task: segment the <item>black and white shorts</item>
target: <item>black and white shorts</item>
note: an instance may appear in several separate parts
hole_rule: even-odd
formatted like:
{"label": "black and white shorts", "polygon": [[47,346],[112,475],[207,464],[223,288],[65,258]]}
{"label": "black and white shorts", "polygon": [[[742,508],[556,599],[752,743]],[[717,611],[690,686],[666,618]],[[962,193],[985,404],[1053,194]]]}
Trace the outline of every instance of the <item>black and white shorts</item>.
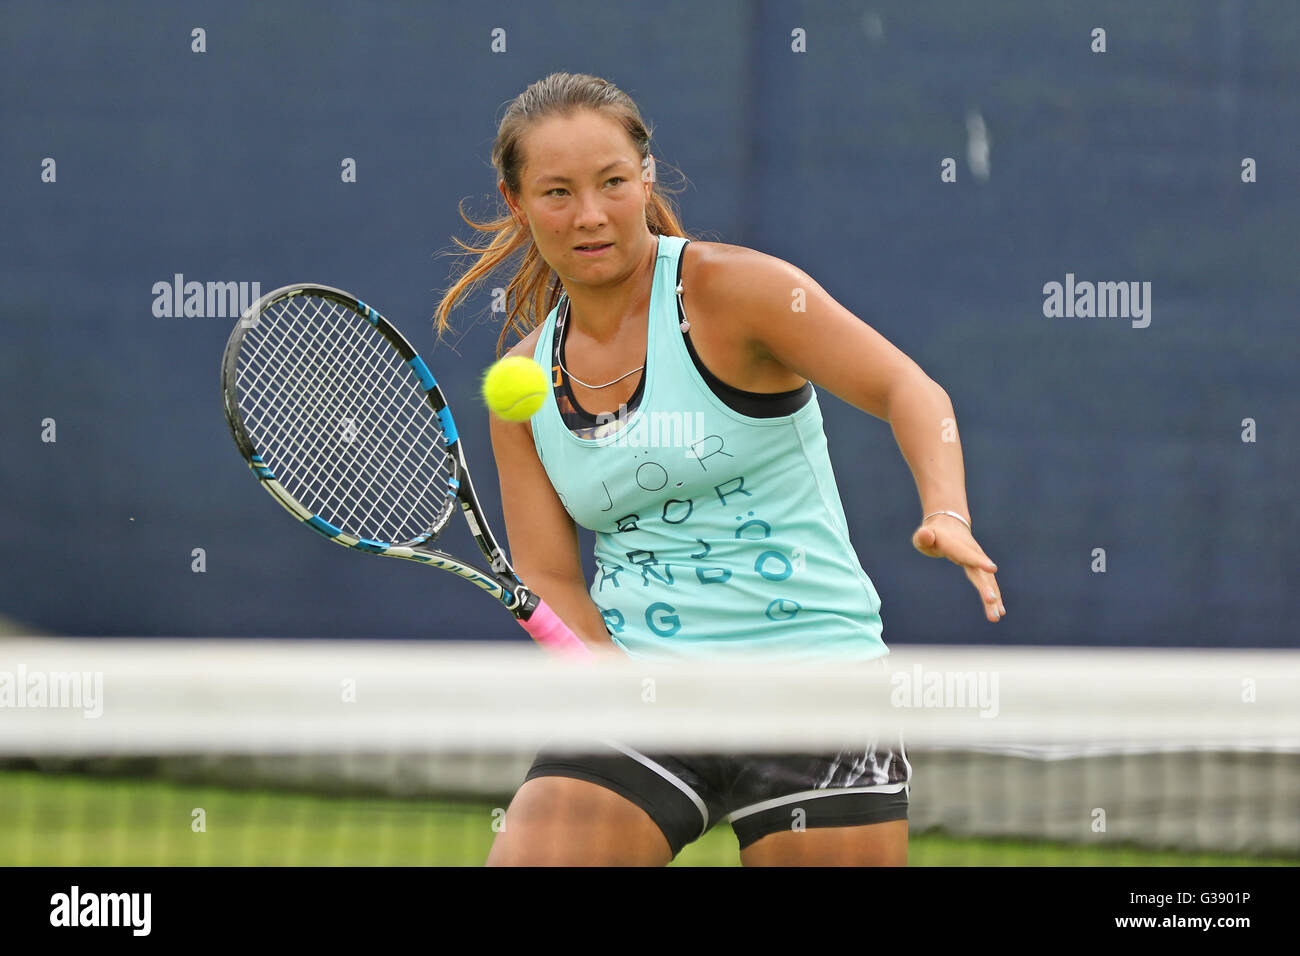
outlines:
{"label": "black and white shorts", "polygon": [[742,850],[770,833],[802,828],[855,826],[907,819],[910,767],[900,740],[891,744],[873,743],[861,751],[819,755],[794,754],[648,755],[607,740],[596,753],[573,753],[549,750],[540,751],[526,777],[560,776],[585,780],[612,790],[645,810],[667,838],[673,857],[723,818],[730,822]]}

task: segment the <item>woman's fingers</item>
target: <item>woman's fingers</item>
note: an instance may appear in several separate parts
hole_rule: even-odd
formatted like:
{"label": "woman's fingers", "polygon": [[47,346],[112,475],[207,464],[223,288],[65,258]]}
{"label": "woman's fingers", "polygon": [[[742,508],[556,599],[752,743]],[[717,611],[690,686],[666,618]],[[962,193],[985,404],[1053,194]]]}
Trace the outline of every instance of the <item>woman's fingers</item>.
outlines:
{"label": "woman's fingers", "polygon": [[941,533],[935,526],[923,525],[913,535],[913,546],[929,557],[944,557],[961,566],[980,595],[987,619],[995,623],[1007,614],[994,574],[998,571],[997,566],[983,551],[970,533],[964,529],[957,532],[946,529]]}
{"label": "woman's fingers", "polygon": [[968,577],[979,593],[983,602],[986,616],[991,621],[996,622],[1006,615],[1006,610],[996,581],[992,574],[980,570],[967,568]]}

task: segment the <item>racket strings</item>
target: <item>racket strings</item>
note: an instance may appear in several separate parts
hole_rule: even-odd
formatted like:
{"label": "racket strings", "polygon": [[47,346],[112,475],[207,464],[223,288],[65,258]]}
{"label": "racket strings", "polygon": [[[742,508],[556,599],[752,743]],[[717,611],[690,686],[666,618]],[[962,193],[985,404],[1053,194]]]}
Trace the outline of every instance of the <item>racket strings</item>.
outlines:
{"label": "racket strings", "polygon": [[[294,442],[292,435],[285,450],[297,451],[299,459],[320,459],[322,454],[336,453],[334,474],[316,473],[316,480],[305,479],[298,490],[303,497],[315,497],[324,502],[317,512],[332,511],[333,523],[353,533],[382,540],[405,539],[405,534],[378,534],[367,529],[378,527],[395,527],[393,518],[410,512],[410,492],[421,472],[412,466],[411,451],[419,446],[401,438],[411,434],[409,428],[421,408],[427,424],[437,429],[424,401],[403,403],[396,400],[404,391],[366,389],[366,382],[386,376],[401,381],[407,375],[406,365],[376,332],[353,342],[348,364],[329,363],[331,348],[335,353],[347,338],[347,318],[352,314],[327,301],[324,311],[318,303],[310,316],[299,302],[299,316],[311,324],[297,323],[288,331],[297,359],[283,370],[286,377],[300,382],[306,401],[300,406],[309,413]],[[373,415],[370,421],[330,399],[338,394],[369,395],[381,401],[368,403]],[[376,435],[389,454],[386,472],[374,472],[373,444],[360,440],[366,432]],[[435,435],[423,446],[420,463],[427,466],[432,458],[435,468],[446,462]],[[396,449],[405,449],[406,455],[392,456]],[[319,328],[319,334],[306,336],[304,332]],[[327,441],[338,435],[340,442]],[[336,379],[331,382],[330,365]],[[404,390],[414,386],[403,382]]]}
{"label": "racket strings", "polygon": [[[386,487],[359,487],[357,479],[367,475],[362,458],[366,445],[355,440],[356,420],[344,417],[331,424],[330,420],[318,420],[304,434],[315,437],[311,452],[319,455],[324,438],[334,430],[345,433],[339,460],[341,474],[337,492],[331,492],[328,485],[307,483],[307,487],[333,505],[347,523],[340,527],[371,527],[381,518],[377,513],[384,504],[391,508],[408,500],[413,482],[421,476],[421,469],[412,465],[409,454],[389,465],[391,480]],[[356,363],[333,369],[342,375],[336,384],[327,375],[312,370],[328,370],[320,353],[320,341],[328,341],[331,335],[341,342],[347,337],[347,319],[356,315],[324,299],[330,308],[328,315],[317,309],[306,329],[320,325],[325,336],[310,342],[297,339],[298,358],[290,373],[303,381],[316,408],[328,408],[328,397],[334,389],[360,392],[367,381],[385,378],[407,379],[408,367],[379,334],[362,337],[353,353]],[[375,421],[383,432],[377,437],[391,448],[407,447],[408,451],[419,446],[403,439],[431,421],[437,429],[436,419],[430,419],[427,402],[400,402],[397,397],[410,395],[406,390],[395,390],[381,395],[386,407],[375,407]],[[425,462],[430,453],[443,457],[435,434],[433,441],[424,444]],[[403,474],[409,475],[402,492],[393,495],[393,487]],[[422,410],[424,420],[416,421]]]}
{"label": "racket strings", "polygon": [[238,403],[250,439],[285,489],[307,509],[352,535],[388,543],[406,541],[428,532],[447,518],[454,464],[443,446],[440,420],[426,400],[415,373],[378,330],[348,307],[322,297],[301,295],[277,302],[264,310],[242,341],[237,374]]}
{"label": "racket strings", "polygon": [[[328,355],[322,354],[321,339],[302,337],[302,327],[295,327],[299,334],[287,330],[288,347],[298,351],[283,353],[294,357],[278,370],[280,378],[296,382],[301,390],[301,402],[286,401],[281,396],[281,410],[294,409],[301,415],[300,428],[283,432],[284,443],[278,447],[274,441],[266,441],[267,455],[274,455],[282,461],[319,462],[323,456],[333,455],[332,467],[322,468],[317,464],[314,471],[294,473],[291,492],[300,499],[311,499],[316,511],[341,526],[348,520],[350,530],[356,531],[356,507],[348,507],[351,500],[365,492],[357,468],[364,444],[358,447],[351,432],[364,430],[367,423],[350,415],[351,409],[341,406],[332,396],[359,393],[356,371],[347,367],[331,389],[327,378],[316,372]],[[275,470],[280,474],[285,470],[280,464]]]}
{"label": "racket strings", "polygon": [[[329,314],[322,313],[318,305],[312,320],[325,334],[310,344],[297,340],[302,353],[294,371],[301,376],[317,409],[325,411],[326,420],[317,420],[309,434],[319,439],[338,431],[358,432],[378,426],[381,430],[378,437],[390,449],[406,448],[407,455],[390,460],[389,481],[381,487],[360,487],[355,479],[367,476],[360,468],[368,444],[356,440],[360,434],[346,434],[339,459],[342,473],[334,505],[348,527],[372,527],[382,505],[406,501],[420,470],[412,468],[411,451],[419,446],[399,440],[409,433],[416,415],[422,410],[426,421],[432,424],[426,402],[404,403],[395,400],[401,391],[377,394],[385,403],[373,406],[374,420],[366,423],[340,414],[325,401],[332,385],[327,376],[306,377],[302,372],[321,366],[320,356],[313,362],[304,360],[311,352],[319,353],[321,341],[344,341],[349,313],[329,302]],[[408,367],[377,333],[364,337],[352,357],[357,361],[334,370],[343,373],[337,386],[346,391],[359,392],[365,380],[383,377],[406,379]],[[440,463],[444,457],[436,441],[424,445],[423,463],[427,464],[431,452]],[[325,488],[312,488],[319,493],[329,498]],[[405,495],[396,486],[403,485]]]}

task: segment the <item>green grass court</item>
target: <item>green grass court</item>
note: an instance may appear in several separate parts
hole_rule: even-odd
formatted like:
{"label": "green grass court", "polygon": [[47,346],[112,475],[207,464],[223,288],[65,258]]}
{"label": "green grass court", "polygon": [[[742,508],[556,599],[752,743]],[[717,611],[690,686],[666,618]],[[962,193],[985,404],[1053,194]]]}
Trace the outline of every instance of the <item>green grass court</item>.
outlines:
{"label": "green grass court", "polygon": [[[243,790],[149,779],[48,774],[29,771],[0,771],[0,866],[479,865],[485,859],[493,837],[493,804],[481,802],[437,802],[376,797],[345,797],[256,789]],[[1300,861],[1216,854],[1192,854],[1123,847],[961,839],[930,833],[912,836],[909,864],[924,866],[1213,866],[1294,865]],[[737,844],[729,825],[723,823],[684,850],[673,866],[739,866]],[[204,811],[205,832],[191,828],[196,807]]]}

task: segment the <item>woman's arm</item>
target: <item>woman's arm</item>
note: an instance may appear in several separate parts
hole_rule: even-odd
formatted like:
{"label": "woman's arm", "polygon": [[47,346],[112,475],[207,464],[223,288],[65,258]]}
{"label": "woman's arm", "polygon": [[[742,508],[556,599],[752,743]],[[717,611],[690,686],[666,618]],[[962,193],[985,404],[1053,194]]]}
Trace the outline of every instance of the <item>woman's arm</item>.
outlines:
{"label": "woman's arm", "polygon": [[[953,406],[946,392],[900,350],[842,306],[803,271],[782,260],[740,247],[716,246],[701,270],[701,281],[694,287],[708,314],[728,323],[730,336],[759,361],[775,363],[815,383],[863,411],[889,422],[918,488],[923,515],[952,510],[970,521],[964,484],[964,466]],[[962,566],[981,597],[988,620],[997,621],[1005,614],[992,563],[964,524],[948,515],[936,515],[922,521],[913,536],[914,547],[931,557],[945,557]]]}
{"label": "woman's arm", "polygon": [[[617,653],[598,608],[591,599],[583,573],[576,525],[560,502],[537,455],[528,422],[511,423],[491,415],[490,432],[497,470],[510,557],[521,580],[545,601],[573,632],[594,650],[604,649]],[[536,337],[530,336],[508,353],[532,356],[531,343]]]}

